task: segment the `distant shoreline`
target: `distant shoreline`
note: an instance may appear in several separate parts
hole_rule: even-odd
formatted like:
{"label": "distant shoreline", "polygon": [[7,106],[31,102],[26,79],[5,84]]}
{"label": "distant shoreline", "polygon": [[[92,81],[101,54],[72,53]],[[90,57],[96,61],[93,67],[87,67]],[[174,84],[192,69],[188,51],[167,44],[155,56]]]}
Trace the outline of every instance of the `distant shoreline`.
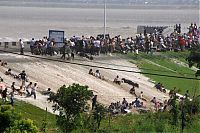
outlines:
{"label": "distant shoreline", "polygon": [[[0,6],[17,7],[33,7],[50,8],[90,8],[95,9],[93,8],[99,9],[105,7],[101,4],[95,4],[89,3],[91,4],[82,3],[84,4],[76,3],[65,3],[45,2],[33,3],[35,2],[18,2],[20,3],[14,2],[0,2]],[[116,4],[108,4],[107,7],[109,9],[142,9],[140,10],[148,9],[155,9],[172,10],[182,9],[187,10],[199,10],[199,6],[197,5],[132,5],[120,4],[122,5]]]}

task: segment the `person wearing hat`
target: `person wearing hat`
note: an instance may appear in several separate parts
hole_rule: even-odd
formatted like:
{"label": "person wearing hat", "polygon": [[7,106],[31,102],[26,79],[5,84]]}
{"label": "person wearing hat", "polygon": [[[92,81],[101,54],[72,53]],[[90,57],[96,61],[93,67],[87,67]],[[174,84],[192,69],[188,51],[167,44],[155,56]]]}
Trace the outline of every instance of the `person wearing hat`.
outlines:
{"label": "person wearing hat", "polygon": [[19,75],[22,81],[22,86],[21,84],[22,88],[24,88],[26,79],[26,74],[24,69]]}

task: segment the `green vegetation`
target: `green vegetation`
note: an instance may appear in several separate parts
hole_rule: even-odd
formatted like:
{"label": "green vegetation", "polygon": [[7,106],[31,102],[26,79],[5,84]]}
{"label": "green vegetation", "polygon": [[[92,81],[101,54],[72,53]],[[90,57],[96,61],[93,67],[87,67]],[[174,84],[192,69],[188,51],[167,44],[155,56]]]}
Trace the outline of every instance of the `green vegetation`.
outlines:
{"label": "green vegetation", "polygon": [[[15,105],[14,108],[15,106],[15,111],[21,114],[22,118],[27,118],[33,120],[33,121],[36,125],[38,128],[38,129],[42,130],[43,123],[45,119],[45,116],[47,119],[46,120],[47,124],[46,129],[47,127],[47,132],[57,132],[56,119],[55,115],[52,114],[41,109],[37,107],[30,104],[26,103],[22,101],[16,101]],[[45,115],[47,114],[47,117]]]}
{"label": "green vegetation", "polygon": [[33,122],[33,121],[27,118],[25,118],[21,117],[21,115],[15,111],[13,107],[10,105],[0,105],[0,132],[3,133],[25,133],[27,132],[32,133],[36,133],[38,130],[34,123]]}
{"label": "green vegetation", "polygon": [[[41,132],[43,127],[43,123],[45,122],[45,116],[46,118],[46,123],[47,123],[46,127],[47,131],[45,131],[49,133],[53,132],[51,133],[57,132],[58,129],[56,125],[56,119],[55,115],[52,114],[41,109],[37,107],[22,101],[15,101],[14,107],[13,109],[15,113],[19,115],[22,119],[27,119],[29,120],[29,124],[35,124],[40,132]],[[23,121],[20,122],[23,123]],[[1,101],[0,104],[1,106]],[[20,123],[15,123],[18,124]],[[9,104],[8,102],[7,104]]]}
{"label": "green vegetation", "polygon": [[[190,78],[195,78],[195,71],[189,68],[188,64],[187,66],[187,61],[185,60],[189,54],[189,52],[166,52],[162,53],[156,53],[152,55],[143,53],[140,53],[136,58],[136,55],[132,54],[128,54],[128,56],[131,62],[135,63],[144,73],[150,73],[157,74],[174,76]],[[145,74],[148,77],[153,81],[157,83],[160,82],[164,85],[164,87],[170,90],[174,88],[175,86],[178,90],[179,88],[179,93],[184,94],[188,89],[193,96],[193,94],[195,89],[193,88],[196,88],[197,94],[200,94],[199,85],[200,81],[188,79],[178,78],[169,77],[153,75]]]}
{"label": "green vegetation", "polygon": [[176,92],[172,93],[172,97],[169,102],[171,106],[168,111],[152,113],[153,112],[138,115],[136,114],[118,115],[114,116],[110,114],[106,108],[102,104],[97,104],[93,111],[92,111],[86,102],[91,98],[93,92],[89,91],[87,86],[81,86],[77,84],[74,84],[68,87],[63,86],[59,89],[57,93],[52,93],[49,100],[54,101],[54,109],[59,111],[60,113],[58,116],[54,115],[36,107],[24,102],[20,101],[15,102],[14,108],[8,105],[1,105],[0,112],[0,124],[1,130],[5,130],[8,131],[8,129],[5,125],[11,126],[9,130],[12,133],[19,133],[24,131],[36,133],[36,126],[33,124],[36,124],[39,132],[62,132],[66,133],[70,132],[75,133],[91,133],[95,132],[100,133],[121,133],[134,132],[138,133],[143,132],[180,132],[182,127],[184,127],[184,132],[198,132],[200,129],[200,114],[199,116],[200,108],[200,96],[195,97],[192,102],[191,100],[185,98],[184,102],[178,102],[175,93]]}
{"label": "green vegetation", "polygon": [[88,109],[87,102],[89,100],[90,100],[93,94],[91,90],[88,90],[88,86],[82,86],[78,84],[74,84],[72,85],[67,87],[64,85],[58,89],[57,93],[53,93],[51,94],[49,99],[48,100],[54,103],[53,108],[55,111],[59,111],[59,115],[57,116],[57,120],[56,122],[57,124],[64,133],[70,132],[78,128],[83,127],[83,120],[82,113],[86,110]]}
{"label": "green vegetation", "polygon": [[190,67],[194,66],[195,64],[197,68],[200,68],[200,46],[198,45],[194,45],[192,49],[191,47],[191,50],[189,51],[191,51],[189,55],[186,59],[187,60]]}
{"label": "green vegetation", "polygon": [[[144,132],[156,132],[160,131],[161,132],[180,132],[181,128],[180,120],[181,120],[179,116],[179,125],[175,126],[172,126],[169,122],[171,115],[166,112],[162,114],[160,113],[151,113],[138,115],[136,114],[121,115],[115,116],[111,116],[107,114],[107,116],[103,119],[102,120],[100,127],[97,131],[97,132],[102,133],[118,133],[137,132],[135,133]],[[27,113],[21,113],[21,116],[24,117],[28,118],[32,118],[35,123],[37,123],[38,128],[41,127],[42,119],[44,117],[45,111],[38,108],[29,104],[24,102],[18,101],[15,109],[17,112],[19,107],[18,103],[19,104],[23,105],[20,108],[21,112],[25,112],[25,109]],[[187,123],[187,125],[185,129],[185,133],[190,132],[198,132],[200,127],[200,123],[199,118],[200,120],[200,115],[196,115],[192,117],[193,122],[190,124]],[[50,132],[54,133],[55,132],[59,132],[57,128],[56,123],[55,115],[49,114],[47,116],[47,132],[49,133]],[[85,126],[85,128],[79,128],[71,132],[76,133],[82,133],[80,132],[88,133],[92,133],[91,129],[87,129],[91,126]],[[87,119],[86,119],[84,124],[88,125],[92,122]],[[38,118],[34,118],[35,114],[33,112],[37,113]],[[30,110],[26,110],[29,108],[31,108]],[[35,111],[31,111],[32,108]],[[26,115],[30,113],[32,115]],[[51,116],[53,116],[52,118],[51,120]]]}

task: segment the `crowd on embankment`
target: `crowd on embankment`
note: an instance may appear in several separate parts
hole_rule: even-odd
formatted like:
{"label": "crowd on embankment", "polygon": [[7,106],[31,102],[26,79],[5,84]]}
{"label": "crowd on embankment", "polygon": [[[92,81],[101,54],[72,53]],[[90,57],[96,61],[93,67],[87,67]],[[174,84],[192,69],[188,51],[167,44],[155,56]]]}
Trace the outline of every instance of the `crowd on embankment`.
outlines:
{"label": "crowd on embankment", "polygon": [[[144,32],[139,34],[134,37],[130,37],[124,38],[120,35],[114,37],[110,37],[107,33],[104,40],[104,35],[99,35],[96,37],[93,36],[87,37],[83,35],[80,37],[74,36],[68,39],[65,39],[64,43],[58,47],[58,46],[54,39],[49,39],[46,37],[41,38],[43,39],[35,40],[33,37],[30,43],[30,49],[32,54],[43,55],[52,55],[60,53],[63,54],[64,59],[66,54],[70,57],[74,57],[75,54],[85,57],[90,57],[95,55],[99,55],[101,53],[110,54],[114,52],[119,52],[123,53],[134,52],[137,54],[140,52],[152,53],[158,51],[176,51],[174,52],[186,50],[196,45],[200,45],[200,29],[196,23],[192,23],[188,28],[188,33],[182,33],[181,24],[175,24],[173,32],[167,35],[163,35],[163,29],[157,30],[153,33],[147,33],[144,28]],[[24,48],[24,44],[20,38],[19,44],[22,50]]]}
{"label": "crowd on embankment", "polygon": [[[84,36],[80,38],[74,36],[66,40],[63,46],[58,50],[56,48],[56,43],[54,39],[50,40],[46,37],[40,40],[36,40],[32,39],[30,43],[30,49],[32,54],[50,55],[51,56],[60,52],[62,55],[62,59],[66,59],[65,55],[67,54],[69,59],[71,56],[73,59],[75,54],[86,57],[93,60],[92,56],[96,55],[97,56],[101,53],[110,54],[114,52],[119,51],[123,53],[132,52],[138,53],[139,52],[153,53],[155,51],[164,51],[168,50],[181,51],[191,48],[195,45],[199,45],[200,33],[199,29],[196,24],[191,24],[188,29],[188,33],[181,33],[181,25],[175,25],[174,32],[169,35],[164,36],[161,31],[154,33],[147,34],[146,32],[140,34],[135,37],[137,38],[129,37],[123,40],[120,35],[113,38],[111,38],[107,35],[105,40],[102,35],[96,38],[92,37],[92,36],[88,38]],[[170,101],[165,101],[162,103],[156,99],[156,96],[151,99],[145,99],[142,89],[140,94],[136,94],[135,91],[136,83],[129,81],[126,79],[122,79],[120,80],[118,76],[112,81],[117,84],[125,83],[132,84],[132,88],[130,88],[130,93],[134,95],[136,98],[132,103],[128,103],[124,97],[122,104],[121,102],[111,103],[109,108],[112,113],[118,113],[125,112],[132,108],[146,108],[145,104],[148,100],[153,103],[156,110],[163,110],[170,106]],[[10,88],[11,103],[14,104],[13,98],[15,93],[20,95],[24,94],[28,97],[33,95],[36,100],[37,83],[33,84],[31,81],[27,86],[25,83],[27,80],[25,71],[19,74],[13,73],[11,69],[9,69],[4,73],[8,76],[13,77],[13,82]],[[1,91],[2,97],[3,103],[7,96],[8,87],[4,88],[2,86]],[[103,80],[105,79],[99,72],[93,73],[91,71],[88,73],[94,76]],[[20,48],[20,52],[23,56],[24,52],[24,43],[20,38],[19,42]],[[157,84],[155,87],[157,90],[166,93],[161,84]],[[17,89],[15,85],[15,80],[21,80],[22,84]],[[175,90],[170,93],[171,98],[176,97]],[[188,93],[187,91],[184,97],[180,99],[183,100],[188,98]],[[1,61],[2,66],[7,65],[6,61]],[[93,98],[93,107],[96,101],[97,97],[96,95],[94,100]],[[49,88],[46,93],[50,92]],[[3,79],[1,79],[1,80],[3,84]]]}

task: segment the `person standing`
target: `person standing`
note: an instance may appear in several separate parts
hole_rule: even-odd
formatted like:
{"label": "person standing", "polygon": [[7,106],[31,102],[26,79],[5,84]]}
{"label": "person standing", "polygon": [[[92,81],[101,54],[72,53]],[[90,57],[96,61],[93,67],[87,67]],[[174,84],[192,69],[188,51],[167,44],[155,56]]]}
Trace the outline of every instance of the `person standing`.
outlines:
{"label": "person standing", "polygon": [[93,99],[92,97],[92,110],[96,107],[97,97],[97,95],[94,95]]}
{"label": "person standing", "polygon": [[20,54],[23,55],[24,53],[24,44],[22,40],[22,39],[19,40],[20,50]]}
{"label": "person standing", "polygon": [[21,78],[22,82],[21,87],[24,88],[25,91],[24,85],[25,87],[26,75],[25,70],[23,70],[22,73],[19,74],[19,75]]}
{"label": "person standing", "polygon": [[66,55],[66,51],[67,43],[65,42],[62,48],[62,54],[61,59],[64,59],[65,61]]}
{"label": "person standing", "polygon": [[55,41],[53,38],[50,43],[50,56],[53,56],[54,54]]}
{"label": "person standing", "polygon": [[34,38],[33,37],[30,43],[31,54],[33,54],[33,53],[35,42]]}

